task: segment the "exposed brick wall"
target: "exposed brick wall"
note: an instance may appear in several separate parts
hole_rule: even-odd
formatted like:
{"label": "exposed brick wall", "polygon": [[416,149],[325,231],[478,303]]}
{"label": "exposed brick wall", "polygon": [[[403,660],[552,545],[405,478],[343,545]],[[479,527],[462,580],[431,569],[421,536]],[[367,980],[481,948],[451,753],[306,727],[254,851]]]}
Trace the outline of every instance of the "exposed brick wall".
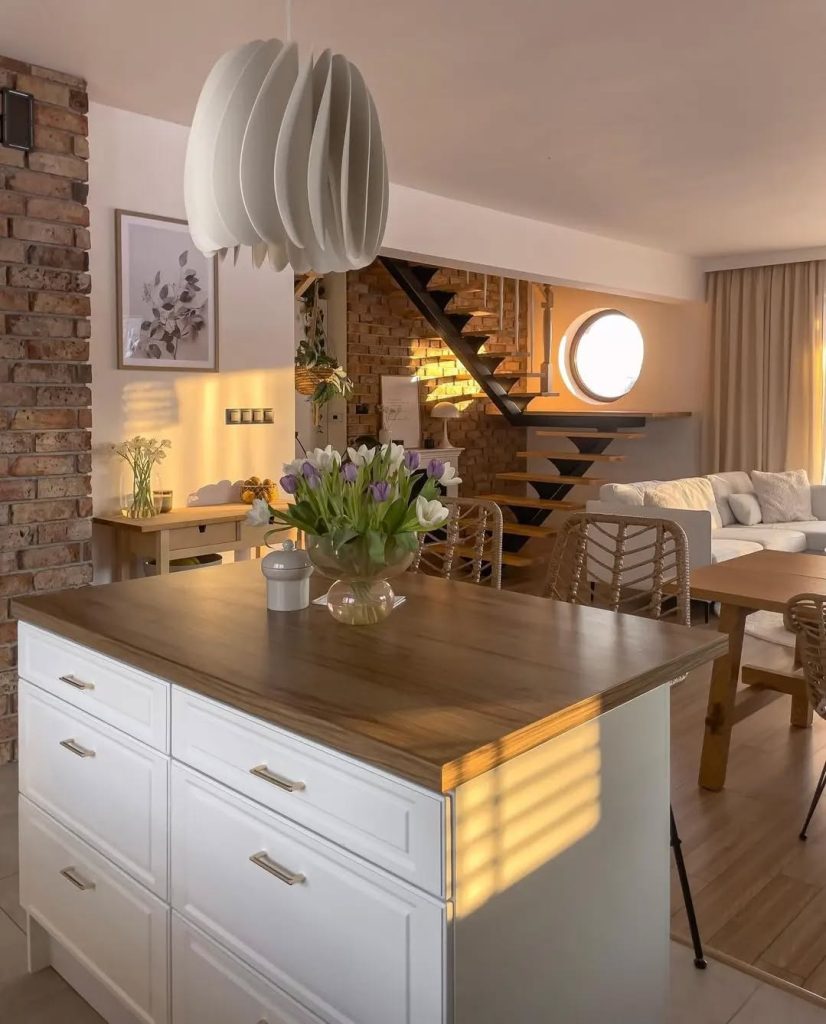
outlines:
{"label": "exposed brick wall", "polygon": [[[455,375],[464,371],[441,341],[432,339],[433,329],[420,316],[383,267],[377,263],[347,275],[347,370],[354,383],[354,394],[348,406],[348,434],[351,439],[360,434],[378,435],[380,425],[380,375],[417,374],[420,378],[420,406],[422,441],[429,437],[439,444],[444,422],[430,417],[428,395],[437,390],[440,395],[459,394],[474,386],[473,382],[455,381]],[[524,468],[515,453],[526,448],[526,429],[509,426],[501,416],[486,415],[484,398],[461,404],[462,417],[449,422],[449,436],[454,445],[466,449],[461,457],[462,495],[473,495],[503,488],[494,480],[497,472]],[[514,306],[513,285],[508,281],[500,341],[497,321],[486,329],[493,332],[488,350],[513,349]],[[498,278],[489,279],[489,304],[498,309]],[[525,327],[524,304],[526,291],[523,283],[521,294],[520,333],[524,349]],[[443,280],[465,281],[463,272],[440,271]],[[471,321],[465,330],[484,330],[486,323]],[[357,404],[367,404],[367,414],[356,413]],[[471,283],[480,283],[481,277],[471,275]]]}
{"label": "exposed brick wall", "polygon": [[11,598],[84,584],[91,581],[90,429],[91,409],[89,350],[90,277],[88,273],[89,215],[87,206],[88,102],[84,80],[0,56],[0,83],[35,95],[35,147],[29,154],[0,146],[0,763],[14,759],[16,748],[16,626],[11,617]]}

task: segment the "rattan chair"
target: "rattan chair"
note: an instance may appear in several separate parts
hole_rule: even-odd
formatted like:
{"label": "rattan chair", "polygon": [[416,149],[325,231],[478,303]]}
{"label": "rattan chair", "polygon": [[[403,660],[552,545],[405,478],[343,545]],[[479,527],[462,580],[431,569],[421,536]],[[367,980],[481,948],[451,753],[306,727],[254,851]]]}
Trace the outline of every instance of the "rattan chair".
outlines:
{"label": "rattan chair", "polygon": [[[569,603],[584,604],[608,610],[690,625],[690,601],[688,543],[684,530],[676,522],[659,518],[645,519],[606,514],[582,513],[570,516],[561,527],[551,559],[544,587],[544,596]],[[706,965],[689,882],[672,806],[670,812],[670,842],[680,883],[693,945],[695,966],[703,970]]]}
{"label": "rattan chair", "polygon": [[[788,601],[784,616],[786,627],[797,635],[796,662],[802,668],[812,709],[821,717],[826,719],[826,597],[812,594],[801,594]],[[808,827],[826,784],[826,764],[824,764],[799,837],[802,841],[806,839]]]}
{"label": "rattan chair", "polygon": [[488,584],[497,589],[501,588],[502,544],[503,529],[502,514],[498,505],[488,499],[442,498],[442,502],[449,510],[448,520],[441,528],[421,536],[419,546],[410,571],[427,573],[454,580]]}

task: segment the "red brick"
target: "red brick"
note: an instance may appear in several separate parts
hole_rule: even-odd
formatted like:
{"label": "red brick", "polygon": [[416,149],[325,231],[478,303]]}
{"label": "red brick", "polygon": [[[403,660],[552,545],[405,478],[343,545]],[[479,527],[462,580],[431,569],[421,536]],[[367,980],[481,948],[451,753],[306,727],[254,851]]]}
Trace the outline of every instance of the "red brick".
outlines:
{"label": "red brick", "polygon": [[90,155],[88,138],[80,135],[73,135],[73,146],[74,154],[83,159],[88,159]]}
{"label": "red brick", "polygon": [[19,409],[12,415],[11,430],[43,430],[54,429],[58,430],[75,428],[78,424],[77,412],[73,409],[51,408],[37,408],[33,409]]}
{"label": "red brick", "polygon": [[33,578],[31,573],[18,573],[16,574],[11,574],[0,577],[0,597],[13,597],[32,593],[33,589]]}
{"label": "red brick", "polygon": [[26,209],[26,200],[24,196],[10,191],[0,191],[0,214],[24,214]]}
{"label": "red brick", "polygon": [[[40,387],[37,391],[37,406],[62,406],[83,407],[91,405],[91,393],[88,387],[80,385],[71,387],[51,386]],[[27,404],[22,402],[18,404]]]}
{"label": "red brick", "polygon": [[72,155],[63,155],[33,151],[29,155],[28,165],[31,170],[40,171],[51,174],[84,181],[88,179],[88,165],[86,161]]}
{"label": "red brick", "polygon": [[11,263],[23,263],[26,258],[26,247],[23,242],[16,240],[4,238],[0,238],[0,261]]}
{"label": "red brick", "polygon": [[36,435],[29,434],[21,432],[16,433],[9,430],[0,431],[0,453],[7,454],[13,454],[26,453],[35,451],[35,441]]}
{"label": "red brick", "polygon": [[22,91],[29,92],[38,100],[65,107],[69,107],[71,87],[36,75],[26,74],[17,74],[17,88]]}
{"label": "red brick", "polygon": [[10,334],[31,337],[52,337],[59,338],[65,336],[67,332],[67,322],[57,317],[37,315],[28,316],[20,315],[11,315],[7,318],[7,329]]}
{"label": "red brick", "polygon": [[0,67],[10,71],[27,74],[31,74],[32,66],[28,63],[12,58],[4,56],[0,58]]}
{"label": "red brick", "polygon": [[0,165],[16,167],[21,168],[25,166],[25,159],[22,151],[0,146]]}
{"label": "red brick", "polygon": [[36,482],[31,480],[8,479],[4,478],[0,480],[0,501],[20,501],[32,499],[36,497]]}
{"label": "red brick", "polygon": [[86,117],[72,110],[40,105],[35,106],[35,123],[41,125],[67,130],[85,136],[88,132],[88,122]]}
{"label": "red brick", "polygon": [[88,452],[82,452],[77,454],[76,459],[78,473],[82,473],[91,474],[91,454]]}
{"label": "red brick", "polygon": [[17,477],[62,476],[76,472],[74,455],[35,454],[37,455],[22,455],[11,461],[9,467],[9,475]]}
{"label": "red brick", "polygon": [[54,268],[78,271],[88,271],[88,253],[79,250],[62,248],[54,246],[38,246],[28,246],[25,255],[25,261],[31,265],[44,266]]}
{"label": "red brick", "polygon": [[39,569],[51,567],[68,565],[79,562],[82,557],[82,547],[79,543],[33,548],[21,551],[18,557],[20,569]]}
{"label": "red brick", "polygon": [[0,623],[0,643],[14,643],[17,638],[17,625],[16,621],[13,620]]}
{"label": "red brick", "polygon": [[87,319],[82,320],[76,320],[75,325],[75,333],[78,338],[89,338],[91,335],[91,322]]}
{"label": "red brick", "polygon": [[32,386],[13,384],[0,384],[0,406],[17,407],[25,405],[31,405],[35,403],[35,390]]}
{"label": "red brick", "polygon": [[74,430],[40,433],[36,434],[34,440],[35,451],[44,453],[57,452],[77,452],[90,450],[91,444],[91,434],[86,430]]}
{"label": "red brick", "polygon": [[65,154],[74,154],[73,134],[56,129],[35,125],[34,132],[34,150]]}
{"label": "red brick", "polygon": [[0,287],[0,310],[7,311],[26,312],[29,307],[29,294],[26,290],[4,287]]}
{"label": "red brick", "polygon": [[86,361],[89,357],[89,341],[68,338],[60,339],[35,339],[27,341],[25,351],[28,358],[35,360],[53,360]]}
{"label": "red brick", "polygon": [[91,498],[87,497],[78,499],[77,504],[77,515],[82,518],[84,517],[91,516],[92,512],[92,503]]}
{"label": "red brick", "polygon": [[[90,298],[86,295],[79,295],[56,292],[39,292],[33,295],[31,307],[32,311],[42,313],[77,316],[88,316],[90,312]],[[0,289],[0,308],[3,308],[3,289]]]}
{"label": "red brick", "polygon": [[63,246],[72,246],[74,242],[74,230],[71,226],[64,224],[47,223],[22,217],[14,217],[12,221],[12,234],[14,238],[37,242],[53,244]]}
{"label": "red brick", "polygon": [[15,667],[17,663],[17,649],[15,645],[5,644],[0,646],[0,669],[7,669]]}
{"label": "red brick", "polygon": [[0,337],[0,358],[5,359],[20,359],[25,358],[27,351],[26,343],[23,339],[4,337]]}
{"label": "red brick", "polygon": [[29,217],[41,219],[86,227],[89,225],[89,211],[87,207],[81,204],[61,199],[37,197],[28,199],[27,206],[27,211]]}
{"label": "red brick", "polygon": [[30,266],[15,266],[7,268],[8,284],[14,287],[53,291],[69,291],[79,293],[89,293],[91,283],[90,274],[68,270],[52,269],[40,266]]}
{"label": "red brick", "polygon": [[91,236],[90,231],[86,228],[76,228],[75,233],[75,246],[80,249],[85,250],[89,250],[91,247]]}
{"label": "red brick", "polygon": [[62,477],[45,477],[37,480],[37,499],[74,497],[87,497],[91,491],[90,477],[74,475]]}
{"label": "red brick", "polygon": [[77,413],[77,426],[81,428],[92,428],[92,412],[91,408],[86,408],[84,409],[79,409]]}
{"label": "red brick", "polygon": [[48,362],[24,362],[13,366],[12,373],[12,380],[17,383],[37,383],[70,384],[74,382],[76,378],[73,372],[75,367],[70,364],[47,361]]}
{"label": "red brick", "polygon": [[[76,519],[67,521],[47,523],[39,526],[37,532],[37,541],[40,545],[90,539],[92,535],[92,522],[87,519]],[[0,543],[3,537],[0,533]]]}
{"label": "red brick", "polygon": [[90,564],[80,566],[72,566],[35,572],[33,578],[35,590],[39,592],[46,590],[58,590],[86,585],[92,583],[92,568]]}
{"label": "red brick", "polygon": [[12,523],[16,525],[24,525],[71,519],[76,515],[77,508],[75,500],[63,500],[33,501],[11,505],[11,515]]}
{"label": "red brick", "polygon": [[29,194],[59,198],[69,200],[73,198],[72,191],[72,182],[62,177],[52,176],[26,170],[18,170],[8,175],[6,185],[10,189]]}

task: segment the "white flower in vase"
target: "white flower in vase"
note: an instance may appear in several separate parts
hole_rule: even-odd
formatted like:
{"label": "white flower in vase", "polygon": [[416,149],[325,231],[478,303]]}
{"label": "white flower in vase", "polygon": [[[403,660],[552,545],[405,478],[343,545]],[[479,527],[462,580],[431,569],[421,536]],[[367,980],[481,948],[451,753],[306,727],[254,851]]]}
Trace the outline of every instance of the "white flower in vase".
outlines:
{"label": "white flower in vase", "polygon": [[271,514],[269,505],[267,501],[263,499],[255,499],[246,517],[246,522],[250,525],[256,526],[267,525],[270,523]]}
{"label": "white flower in vase", "polygon": [[316,448],[307,454],[307,460],[319,470],[324,471],[340,466],[341,462],[341,456],[338,451],[334,450],[330,443],[324,448]]}
{"label": "white flower in vase", "polygon": [[418,521],[421,526],[429,530],[437,528],[445,523],[448,517],[449,511],[438,499],[428,500],[420,495],[416,500],[415,510]]}
{"label": "white flower in vase", "polygon": [[363,444],[357,449],[348,446],[347,451],[350,461],[358,468],[370,465],[373,461],[378,450],[377,448],[369,448]]}

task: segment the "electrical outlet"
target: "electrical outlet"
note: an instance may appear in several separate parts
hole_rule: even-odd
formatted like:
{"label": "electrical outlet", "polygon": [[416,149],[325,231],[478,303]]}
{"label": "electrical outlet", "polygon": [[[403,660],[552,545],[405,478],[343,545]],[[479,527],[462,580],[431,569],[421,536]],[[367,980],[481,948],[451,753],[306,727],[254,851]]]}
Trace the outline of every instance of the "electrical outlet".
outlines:
{"label": "electrical outlet", "polygon": [[229,408],[225,409],[225,423],[228,425],[270,425],[274,423],[274,410],[270,407],[263,407],[261,408]]}

